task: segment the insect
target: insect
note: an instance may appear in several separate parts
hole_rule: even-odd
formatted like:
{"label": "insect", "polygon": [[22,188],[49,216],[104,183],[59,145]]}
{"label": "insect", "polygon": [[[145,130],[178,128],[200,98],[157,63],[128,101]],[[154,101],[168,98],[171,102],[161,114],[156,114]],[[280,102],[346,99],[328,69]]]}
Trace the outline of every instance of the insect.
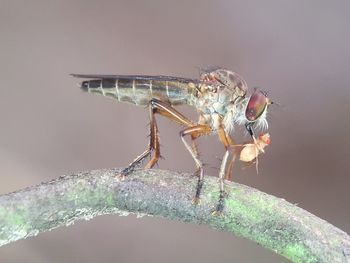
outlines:
{"label": "insect", "polygon": [[[234,145],[233,147],[235,151],[235,155],[239,155],[239,160],[248,164],[248,165],[254,163],[255,161],[256,166],[256,170],[258,174],[258,156],[266,151],[263,149],[270,144],[270,135],[267,133],[264,134],[260,134],[257,140],[254,136],[253,138],[253,143],[248,143],[241,145]],[[235,156],[234,156],[233,160],[237,157]]]}
{"label": "insect", "polygon": [[243,145],[243,147],[244,147],[240,153],[240,160],[246,162],[250,162],[257,158],[260,153],[264,153],[264,148],[268,145],[270,144],[270,136],[267,132],[266,134],[261,134],[257,140],[253,143]]}
{"label": "insect", "polygon": [[[198,177],[196,189],[192,204],[199,204],[204,175],[203,170],[203,164],[198,155],[196,140],[201,136],[213,134],[217,134],[219,139],[226,149],[223,157],[219,174],[220,195],[214,212],[219,213],[223,212],[225,194],[224,189],[224,178],[228,178],[232,165],[228,161],[232,151],[232,146],[237,145],[230,135],[236,125],[244,125],[252,138],[255,145],[257,146],[253,128],[258,127],[267,128],[266,114],[271,101],[266,94],[256,89],[251,95],[247,97],[248,88],[246,82],[238,74],[226,69],[219,68],[201,74],[199,78],[195,79],[166,76],[124,75],[88,75],[72,74],[72,76],[85,79],[79,84],[82,90],[107,96],[121,102],[126,102],[141,106],[148,106],[150,118],[150,139],[146,150],[137,157],[117,175],[120,180],[129,175],[148,155],[150,159],[145,166],[146,169],[151,168],[156,164],[160,156],[159,132],[155,116],[160,115],[176,122],[185,127],[180,133],[180,138],[193,159],[197,168],[195,173]],[[199,121],[193,122],[178,111],[173,106],[187,104],[194,107],[199,115]],[[189,138],[191,143],[184,139]]]}

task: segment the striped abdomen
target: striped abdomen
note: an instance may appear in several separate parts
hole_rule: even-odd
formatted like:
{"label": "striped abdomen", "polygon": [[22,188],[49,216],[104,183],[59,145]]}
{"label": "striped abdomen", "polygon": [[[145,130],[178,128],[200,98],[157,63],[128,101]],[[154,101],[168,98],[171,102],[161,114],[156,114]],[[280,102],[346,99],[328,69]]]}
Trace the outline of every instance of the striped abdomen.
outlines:
{"label": "striped abdomen", "polygon": [[141,79],[115,78],[103,78],[101,79],[96,79],[84,81],[82,82],[80,87],[85,91],[96,93],[107,96],[122,102],[128,102],[134,104],[143,106],[147,105],[152,98],[156,98],[168,102],[173,105],[180,104],[186,104],[190,100],[194,85],[190,82],[185,80]]}

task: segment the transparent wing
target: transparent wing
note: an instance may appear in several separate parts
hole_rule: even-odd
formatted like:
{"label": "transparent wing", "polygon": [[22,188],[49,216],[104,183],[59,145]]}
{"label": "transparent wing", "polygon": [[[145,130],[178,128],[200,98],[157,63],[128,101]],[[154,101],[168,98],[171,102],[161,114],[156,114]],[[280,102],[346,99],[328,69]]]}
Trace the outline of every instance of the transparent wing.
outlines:
{"label": "transparent wing", "polygon": [[184,78],[171,76],[159,76],[139,75],[109,75],[89,74],[72,74],[70,75],[77,78],[92,79],[120,79],[133,80],[131,79],[140,80],[149,80],[170,81],[176,81],[188,83],[190,82],[195,83],[199,81],[197,80],[188,78]]}

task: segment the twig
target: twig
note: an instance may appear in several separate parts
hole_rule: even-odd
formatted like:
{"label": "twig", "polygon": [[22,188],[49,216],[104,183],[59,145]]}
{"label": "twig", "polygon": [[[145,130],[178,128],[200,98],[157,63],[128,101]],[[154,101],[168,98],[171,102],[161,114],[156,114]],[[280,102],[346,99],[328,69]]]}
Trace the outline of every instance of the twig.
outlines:
{"label": "twig", "polygon": [[216,178],[206,176],[202,194],[201,205],[195,206],[191,204],[197,179],[187,174],[183,174],[170,171],[153,170],[143,171],[139,170],[132,174],[124,182],[118,182],[115,177],[116,170],[99,170],[67,176],[63,176],[53,181],[28,188],[12,193],[0,197],[0,246],[47,231],[60,226],[73,224],[76,220],[87,220],[102,214],[114,214],[125,215],[132,213],[139,215],[154,215],[176,220],[200,224],[206,224],[212,227],[228,231],[256,242],[295,262],[350,262],[350,237],[344,232],[321,219],[300,208],[281,199],[261,192],[255,189],[235,183],[227,182],[225,186],[228,196],[226,200],[224,214],[220,216],[212,216],[211,212],[216,203],[219,194]]}

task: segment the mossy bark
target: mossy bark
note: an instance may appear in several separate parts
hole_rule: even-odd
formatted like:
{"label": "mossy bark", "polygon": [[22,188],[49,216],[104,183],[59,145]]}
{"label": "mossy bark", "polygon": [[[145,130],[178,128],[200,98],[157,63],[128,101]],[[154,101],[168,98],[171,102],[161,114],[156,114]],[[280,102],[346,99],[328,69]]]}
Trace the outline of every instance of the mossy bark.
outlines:
{"label": "mossy bark", "polygon": [[350,237],[344,232],[323,220],[296,206],[285,201],[252,188],[232,182],[225,182],[225,189],[228,195],[226,199],[224,213],[220,216],[215,216],[211,214],[219,195],[217,179],[212,177],[206,177],[202,193],[201,205],[196,206],[191,203],[197,179],[189,175],[170,171],[152,170],[143,171],[137,170],[124,181],[120,182],[115,179],[116,170],[97,170],[62,177],[50,182],[31,187],[9,194],[0,197],[0,246],[21,239],[61,226],[68,225],[82,219],[87,220],[99,215],[108,214],[123,214],[134,213],[140,215],[153,215],[198,224],[206,224],[212,227],[228,231],[256,242],[295,262],[350,262]]}

